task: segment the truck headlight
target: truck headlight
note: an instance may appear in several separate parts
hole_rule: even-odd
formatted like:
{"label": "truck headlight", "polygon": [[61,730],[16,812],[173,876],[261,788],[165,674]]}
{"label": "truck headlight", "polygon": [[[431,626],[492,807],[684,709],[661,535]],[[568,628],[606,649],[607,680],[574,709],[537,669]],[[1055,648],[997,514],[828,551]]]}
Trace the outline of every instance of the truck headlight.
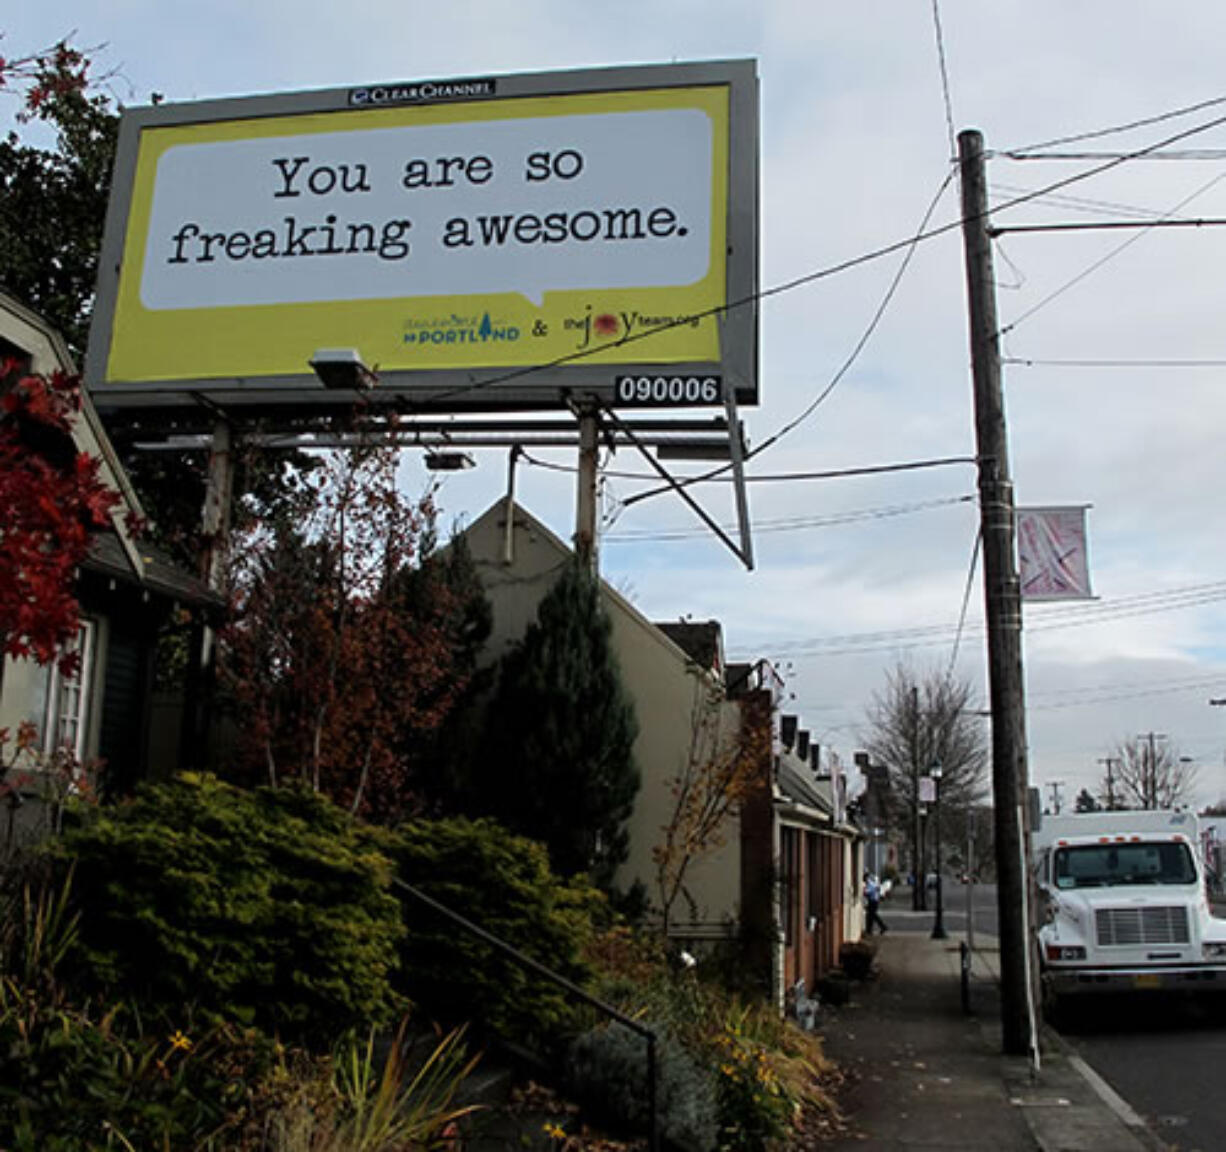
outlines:
{"label": "truck headlight", "polygon": [[1050,961],[1068,961],[1085,960],[1087,955],[1085,946],[1079,946],[1048,944],[1046,948],[1046,958]]}
{"label": "truck headlight", "polygon": [[1226,959],[1226,942],[1205,942],[1202,946],[1203,957],[1207,960],[1213,959],[1214,960]]}

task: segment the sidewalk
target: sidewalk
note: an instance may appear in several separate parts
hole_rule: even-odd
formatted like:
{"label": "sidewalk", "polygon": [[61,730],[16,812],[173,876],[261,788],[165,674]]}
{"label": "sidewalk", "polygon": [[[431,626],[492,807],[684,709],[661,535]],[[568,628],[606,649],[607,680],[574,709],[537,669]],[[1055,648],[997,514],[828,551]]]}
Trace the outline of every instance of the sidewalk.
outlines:
{"label": "sidewalk", "polygon": [[996,942],[977,933],[971,976],[970,1015],[962,1013],[959,939],[931,940],[927,931],[905,931],[909,914],[891,910],[891,932],[878,939],[877,979],[854,986],[850,1004],[839,1008],[823,1007],[819,1027],[828,1052],[848,1075],[842,1099],[849,1131],[829,1146],[833,1152],[902,1152],[912,1149],[934,1152],[1149,1152],[1162,1147],[1121,1099],[1054,1036],[1045,1030],[1040,1070],[1033,1076],[1030,1060],[1001,1055]]}

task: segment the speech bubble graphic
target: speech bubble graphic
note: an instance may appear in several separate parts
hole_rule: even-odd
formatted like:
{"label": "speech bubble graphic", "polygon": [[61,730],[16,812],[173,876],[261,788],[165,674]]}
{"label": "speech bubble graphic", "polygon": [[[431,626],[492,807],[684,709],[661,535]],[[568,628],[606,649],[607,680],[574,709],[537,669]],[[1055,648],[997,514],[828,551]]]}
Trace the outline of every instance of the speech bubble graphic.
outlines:
{"label": "speech bubble graphic", "polygon": [[711,266],[713,124],[701,108],[667,108],[259,136],[173,145],[158,160],[140,278],[140,303],[151,312],[239,306],[519,293],[539,308],[548,291],[683,286],[702,280]]}

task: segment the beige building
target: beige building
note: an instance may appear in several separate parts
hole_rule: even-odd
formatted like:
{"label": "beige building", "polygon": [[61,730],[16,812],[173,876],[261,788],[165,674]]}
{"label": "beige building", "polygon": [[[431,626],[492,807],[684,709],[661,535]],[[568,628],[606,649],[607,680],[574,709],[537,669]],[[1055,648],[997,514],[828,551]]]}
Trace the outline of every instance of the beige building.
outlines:
{"label": "beige building", "polygon": [[[777,730],[777,682],[759,666],[726,668],[718,623],[653,624],[611,586],[601,584],[624,683],[634,704],[640,730],[634,750],[642,781],[629,827],[629,856],[615,879],[621,889],[641,881],[658,915],[663,897],[653,850],[662,844],[675,807],[674,785],[699,743],[709,749],[736,740],[743,723],[764,724],[762,787],[727,820],[717,849],[693,863],[669,915],[669,935],[678,943],[695,949],[739,937],[762,987],[782,1002],[784,990],[803,977],[808,987],[835,962],[841,941],[859,936],[856,834],[823,796],[823,782],[811,778],[813,768],[781,743]],[[508,524],[508,501],[499,501],[466,530],[465,539],[493,610],[493,628],[484,659],[493,663],[518,641],[536,617],[538,603],[571,560],[571,548],[518,504]]]}

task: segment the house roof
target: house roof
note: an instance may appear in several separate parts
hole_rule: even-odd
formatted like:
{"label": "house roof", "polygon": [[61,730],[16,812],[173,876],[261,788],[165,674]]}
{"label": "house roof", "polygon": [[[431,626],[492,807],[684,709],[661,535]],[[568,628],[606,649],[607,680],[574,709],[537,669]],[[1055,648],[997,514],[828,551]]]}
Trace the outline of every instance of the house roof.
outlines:
{"label": "house roof", "polygon": [[[127,522],[129,514],[139,520],[145,518],[141,503],[110,441],[88,393],[82,389],[80,414],[72,430],[76,447],[101,461],[103,480],[120,496],[120,502],[111,513],[107,527],[93,534],[84,569],[188,603],[220,605],[224,600],[193,574],[179,567],[167,554],[134,537]],[[76,370],[68,349],[59,333],[44,318],[0,290],[0,337],[30,356],[32,372],[48,375],[58,369],[72,375]]]}
{"label": "house roof", "polygon": [[828,819],[833,819],[833,807],[827,798],[823,796],[804,770],[790,756],[780,756],[778,764],[777,786],[784,800],[790,800],[815,810]]}
{"label": "house roof", "polygon": [[[627,618],[652,636],[659,644],[668,649],[677,660],[700,662],[661,626],[651,621],[604,579],[599,580],[601,595]],[[546,542],[562,556],[574,556],[573,548],[518,503],[512,502],[513,514],[516,523]],[[507,499],[501,498],[481,513],[464,531],[468,534],[491,519],[495,522],[506,515]],[[711,664],[703,664],[706,669],[719,671]],[[711,621],[711,625],[718,629],[718,622]]]}
{"label": "house roof", "polygon": [[91,538],[89,552],[84,563],[86,570],[138,587],[186,604],[222,607],[226,600],[221,594],[209,588],[206,583],[174,562],[166,553],[146,542],[138,541],[136,550],[140,568],[139,572],[134,571],[128,551],[116,533],[108,529],[95,533]]}

